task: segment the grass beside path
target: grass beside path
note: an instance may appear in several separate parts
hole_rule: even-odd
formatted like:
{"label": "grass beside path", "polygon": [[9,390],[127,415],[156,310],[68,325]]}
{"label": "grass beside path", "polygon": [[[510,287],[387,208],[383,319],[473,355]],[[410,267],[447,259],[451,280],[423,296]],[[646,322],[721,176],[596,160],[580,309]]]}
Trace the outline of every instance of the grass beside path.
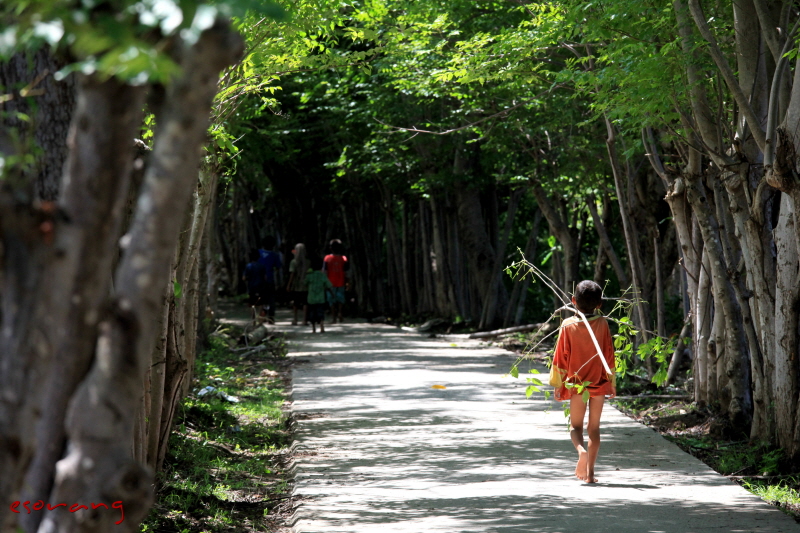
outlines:
{"label": "grass beside path", "polygon": [[736,437],[724,419],[708,409],[699,408],[694,402],[642,397],[629,400],[615,400],[614,404],[627,415],[650,427],[685,451],[701,460],[717,472],[728,477],[800,522],[800,473],[780,448],[750,441],[743,435]]}
{"label": "grass beside path", "polygon": [[254,359],[242,359],[244,351],[235,346],[242,330],[234,326],[227,326],[211,335],[208,349],[199,354],[190,394],[183,402],[176,416],[176,426],[170,438],[170,446],[163,470],[158,476],[156,501],[141,531],[180,533],[264,531],[281,532],[282,515],[289,510],[291,492],[286,471],[286,450],[290,442],[287,417],[283,410],[284,388],[288,386],[288,364],[284,340],[279,336],[273,336],[266,341],[268,349],[253,355]]}

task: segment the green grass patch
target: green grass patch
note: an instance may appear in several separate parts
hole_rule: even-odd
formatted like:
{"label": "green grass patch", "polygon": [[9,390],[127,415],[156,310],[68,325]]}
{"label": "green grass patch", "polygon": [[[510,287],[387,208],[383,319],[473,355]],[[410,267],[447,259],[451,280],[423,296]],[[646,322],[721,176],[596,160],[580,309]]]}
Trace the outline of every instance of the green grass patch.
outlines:
{"label": "green grass patch", "polygon": [[708,436],[693,437],[685,436],[664,436],[669,440],[673,442],[686,451],[698,457],[716,471],[724,475],[737,476],[776,476],[792,469],[785,457],[783,450],[759,443],[753,443],[746,441],[739,441],[725,442],[716,437]]}
{"label": "green grass patch", "polygon": [[797,519],[800,514],[800,493],[797,488],[800,488],[800,478],[796,476],[792,476],[788,478],[777,482],[769,482],[765,480],[760,480],[752,479],[743,481],[742,484],[748,490],[770,503],[777,506],[793,515]]}
{"label": "green grass patch", "polygon": [[[157,501],[142,527],[142,531],[186,533],[207,532],[271,531],[275,528],[270,513],[291,495],[280,452],[290,444],[290,436],[282,407],[284,395],[280,369],[285,367],[285,346],[281,338],[270,338],[270,350],[260,353],[260,360],[243,360],[236,353],[234,339],[239,338],[236,331],[214,333],[209,340],[209,347],[199,355],[190,394],[180,407],[164,467],[157,480]],[[213,386],[214,391],[201,397],[197,391]],[[232,402],[220,397],[221,392],[240,401]]]}
{"label": "green grass patch", "polygon": [[729,476],[748,490],[780,508],[800,522],[800,478],[795,467],[782,449],[763,443],[748,441],[729,429],[724,419],[716,416],[708,409],[699,409],[691,402],[644,397],[615,401],[615,405],[630,416],[655,429],[666,438],[702,461],[718,473]]}

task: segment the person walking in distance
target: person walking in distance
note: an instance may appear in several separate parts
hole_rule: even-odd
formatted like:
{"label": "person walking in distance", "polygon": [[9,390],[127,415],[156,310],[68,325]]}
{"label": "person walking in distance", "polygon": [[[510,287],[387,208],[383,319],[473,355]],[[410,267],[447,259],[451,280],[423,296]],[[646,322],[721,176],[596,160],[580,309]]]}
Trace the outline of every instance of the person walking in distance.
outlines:
{"label": "person walking in distance", "polygon": [[343,320],[343,305],[345,301],[346,274],[349,269],[349,264],[347,258],[344,254],[344,248],[340,239],[334,239],[330,241],[330,247],[331,253],[325,256],[323,263],[323,269],[331,283],[332,287],[328,294],[331,309],[332,323],[337,321],[337,317],[340,324]]}
{"label": "person walking in distance", "polygon": [[292,251],[294,256],[289,265],[289,278],[287,284],[287,289],[290,293],[293,307],[293,318],[292,325],[297,325],[298,319],[298,313],[301,308],[303,312],[303,318],[302,325],[307,325],[308,321],[307,295],[308,289],[306,276],[311,266],[306,254],[306,246],[302,243],[297,243]]}
{"label": "person walking in distance", "polygon": [[275,236],[269,235],[262,240],[263,247],[259,251],[260,256],[259,261],[264,267],[266,271],[266,286],[264,296],[264,311],[267,317],[267,322],[274,325],[274,320],[276,308],[276,297],[277,293],[276,284],[276,272],[282,268],[282,262],[281,255],[274,250],[276,243]]}
{"label": "person walking in distance", "polygon": [[323,262],[317,255],[311,258],[311,269],[307,274],[306,279],[308,290],[307,298],[308,306],[308,318],[312,326],[312,333],[316,333],[316,324],[320,324],[320,333],[324,333],[324,323],[326,300],[326,294],[332,287],[331,283],[326,274],[321,270]]}
{"label": "person walking in distance", "polygon": [[248,293],[248,303],[251,307],[253,312],[253,318],[255,321],[259,314],[258,308],[264,304],[265,300],[264,296],[266,291],[266,271],[263,265],[259,261],[259,253],[257,249],[252,249],[249,254],[249,261],[245,267],[242,278],[246,282]]}

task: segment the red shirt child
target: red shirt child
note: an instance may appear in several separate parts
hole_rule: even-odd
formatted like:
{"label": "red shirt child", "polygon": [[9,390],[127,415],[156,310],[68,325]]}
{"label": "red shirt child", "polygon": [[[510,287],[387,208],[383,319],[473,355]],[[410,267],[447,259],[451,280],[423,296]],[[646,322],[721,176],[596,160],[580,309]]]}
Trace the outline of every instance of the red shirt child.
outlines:
{"label": "red shirt child", "polygon": [[333,287],[344,287],[346,280],[346,272],[347,256],[336,254],[330,254],[325,256],[323,269],[326,273]]}
{"label": "red shirt child", "polygon": [[[572,302],[584,316],[589,315],[586,322],[581,318],[571,318],[563,322],[557,344],[551,370],[550,383],[554,386],[556,398],[561,401],[569,400],[570,438],[579,456],[574,476],[587,483],[596,483],[595,466],[600,444],[600,422],[605,396],[615,397],[615,367],[614,352],[608,325],[604,317],[594,314],[602,305],[602,288],[594,281],[584,280],[577,284]],[[584,438],[584,425],[588,409],[588,420],[586,428],[588,435],[588,447]],[[593,340],[593,333],[597,343]]]}
{"label": "red shirt child", "polygon": [[[597,355],[597,351],[585,323],[578,317],[572,317],[565,320],[562,324],[552,364],[561,374],[562,385],[554,389],[556,399],[560,401],[569,400],[573,395],[577,395],[577,388],[567,387],[566,382],[575,385],[590,382],[586,387],[591,397],[616,395],[615,374],[609,376]],[[587,318],[609,368],[613,373],[615,366],[614,350],[607,321],[603,316],[595,315]]]}
{"label": "red shirt child", "polygon": [[327,275],[332,287],[328,294],[328,302],[331,306],[332,318],[333,323],[338,317],[339,323],[343,322],[343,306],[346,300],[345,287],[347,278],[346,273],[349,267],[347,258],[344,255],[344,248],[340,240],[334,238],[330,243],[332,253],[325,256],[323,264],[323,270]]}

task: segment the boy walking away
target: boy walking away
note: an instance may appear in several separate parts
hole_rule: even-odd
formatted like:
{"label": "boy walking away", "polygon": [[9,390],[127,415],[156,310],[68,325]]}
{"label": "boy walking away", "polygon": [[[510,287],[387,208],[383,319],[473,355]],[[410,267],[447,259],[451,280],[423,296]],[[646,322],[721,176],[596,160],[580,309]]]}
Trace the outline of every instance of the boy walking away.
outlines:
{"label": "boy walking away", "polygon": [[342,310],[345,298],[346,273],[349,269],[349,264],[347,259],[344,255],[344,247],[339,239],[333,239],[330,243],[331,254],[327,255],[324,259],[323,270],[327,275],[333,287],[329,294],[329,303],[331,307],[332,322],[335,322],[338,317],[340,324],[343,320]]}
{"label": "boy walking away", "polygon": [[333,287],[327,276],[322,270],[322,260],[315,256],[311,260],[311,269],[306,276],[306,281],[308,289],[307,297],[308,305],[308,318],[312,325],[312,333],[316,333],[316,324],[320,323],[320,333],[324,333],[324,322],[326,299],[326,292]]}
{"label": "boy walking away", "polygon": [[[553,359],[550,384],[555,387],[555,398],[560,401],[570,401],[571,440],[579,455],[575,471],[575,476],[587,483],[597,483],[594,472],[600,445],[600,422],[605,396],[613,398],[616,394],[614,370],[615,366],[614,351],[607,320],[597,312],[602,304],[602,289],[596,282],[585,280],[577,285],[572,302],[580,313],[575,317],[568,318],[562,324]],[[588,404],[588,448],[584,445],[583,427]]]}
{"label": "boy walking away", "polygon": [[282,262],[280,254],[273,250],[276,244],[275,236],[269,235],[263,239],[263,248],[259,250],[260,257],[259,261],[264,267],[266,271],[266,284],[263,303],[268,323],[275,324],[276,296],[277,293],[276,288],[275,271],[282,269]]}
{"label": "boy walking away", "polygon": [[246,282],[248,293],[248,303],[253,310],[253,319],[255,320],[258,315],[257,306],[264,305],[264,297],[266,289],[266,271],[263,265],[258,262],[260,256],[258,250],[252,249],[249,254],[249,262],[245,267],[242,279]]}

